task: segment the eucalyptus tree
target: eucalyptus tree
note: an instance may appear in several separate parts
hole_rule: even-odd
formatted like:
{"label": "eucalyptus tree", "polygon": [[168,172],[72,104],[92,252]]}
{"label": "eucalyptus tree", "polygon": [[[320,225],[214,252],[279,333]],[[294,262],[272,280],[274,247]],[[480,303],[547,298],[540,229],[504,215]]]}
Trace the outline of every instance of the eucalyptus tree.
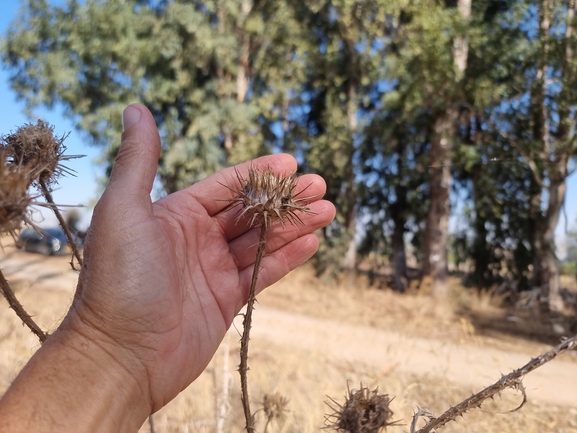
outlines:
{"label": "eucalyptus tree", "polygon": [[456,145],[455,141],[460,111],[464,103],[463,91],[466,74],[469,45],[469,36],[475,29],[471,20],[471,0],[442,3],[434,1],[423,0],[405,5],[397,17],[393,42],[396,52],[391,61],[392,76],[402,80],[403,92],[406,96],[407,107],[424,107],[431,121],[428,136],[429,174],[428,179],[429,203],[424,234],[424,249],[422,268],[423,275],[430,283],[435,293],[443,294],[445,286],[444,282],[447,272],[447,257],[449,233],[450,195],[452,180],[451,167],[452,153]]}
{"label": "eucalyptus tree", "polygon": [[517,287],[537,290],[540,294],[542,313],[562,312],[554,238],[554,232],[565,196],[565,181],[575,163],[575,111],[577,107],[575,88],[575,1],[556,2],[545,0],[518,0],[501,3],[499,12],[487,8],[482,23],[485,27],[481,37],[475,39],[469,53],[468,75],[472,78],[466,89],[468,103],[465,127],[461,127],[461,138],[472,143],[481,159],[486,162],[496,161],[469,171],[474,193],[474,229],[476,233],[472,252],[476,264],[475,279],[482,284],[490,283],[492,276],[512,273]]}
{"label": "eucalyptus tree", "polygon": [[[428,200],[427,187],[428,167],[426,151],[428,143],[429,118],[424,110],[415,110],[412,117],[403,111],[402,98],[398,101],[393,91],[386,91],[382,98],[396,100],[396,109],[386,103],[372,116],[365,132],[365,137],[361,150],[362,168],[361,209],[365,230],[363,246],[363,253],[373,252],[389,255],[395,290],[403,292],[408,288],[409,280],[407,257],[408,233],[414,241],[422,234]],[[420,256],[418,250],[415,255]]]}
{"label": "eucalyptus tree", "polygon": [[542,313],[560,312],[564,309],[560,293],[559,274],[555,250],[554,233],[565,197],[566,179],[574,166],[577,150],[575,131],[576,123],[575,113],[577,109],[576,72],[577,65],[575,57],[576,39],[575,1],[556,2],[548,0],[518,2],[515,9],[516,14],[505,14],[506,25],[525,35],[529,47],[517,57],[517,86],[511,86],[503,103],[495,108],[490,126],[499,133],[503,142],[515,148],[529,167],[533,186],[529,212],[533,271],[532,286],[541,292]]}
{"label": "eucalyptus tree", "polygon": [[528,167],[522,160],[521,155],[503,136],[502,125],[495,121],[496,110],[505,103],[514,90],[522,87],[526,79],[518,73],[520,59],[527,55],[529,45],[526,34],[516,25],[510,24],[523,22],[524,13],[519,10],[519,2],[476,2],[471,6],[475,30],[470,39],[466,80],[463,87],[464,100],[457,137],[461,145],[454,154],[454,169],[460,188],[468,188],[472,204],[468,216],[470,225],[463,237],[468,238],[469,256],[474,266],[472,280],[478,288],[487,287],[504,279],[513,280],[515,286],[527,288],[532,252],[531,218],[528,205],[535,193],[535,185],[530,179]]}
{"label": "eucalyptus tree", "polygon": [[2,59],[11,72],[11,86],[30,108],[38,105],[59,106],[95,143],[108,145],[108,160],[116,153],[121,125],[121,111],[130,102],[141,101],[151,109],[161,130],[163,149],[160,164],[160,178],[167,192],[183,187],[224,165],[264,153],[266,144],[274,140],[269,127],[279,119],[279,87],[294,67],[291,63],[292,41],[300,30],[285,2],[224,0],[217,2],[188,1],[106,0],[69,1],[64,7],[52,6],[44,0],[26,1],[19,17],[11,26],[2,46]]}
{"label": "eucalyptus tree", "polygon": [[304,169],[322,174],[327,182],[327,198],[337,205],[338,212],[336,220],[325,231],[323,250],[324,269],[333,266],[336,261],[348,276],[348,285],[352,286],[356,263],[356,247],[355,236],[358,219],[359,196],[357,175],[359,166],[358,149],[362,137],[369,100],[368,94],[373,85],[379,78],[379,66],[383,60],[383,41],[387,19],[387,1],[364,1],[338,0],[319,5],[303,1],[293,2],[296,17],[308,31],[307,38],[303,43],[306,48],[301,53],[305,63],[304,83],[298,99],[291,101],[295,127],[291,133],[296,147],[305,157]]}

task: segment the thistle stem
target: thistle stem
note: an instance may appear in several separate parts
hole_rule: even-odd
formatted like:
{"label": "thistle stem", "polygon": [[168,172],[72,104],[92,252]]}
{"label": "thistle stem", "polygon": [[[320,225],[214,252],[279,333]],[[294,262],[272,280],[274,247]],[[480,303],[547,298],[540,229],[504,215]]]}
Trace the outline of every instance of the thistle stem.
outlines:
{"label": "thistle stem", "polygon": [[47,339],[47,335],[35,322],[32,318],[25,310],[16,297],[8,282],[0,270],[0,289],[8,302],[10,308],[14,310],[17,315],[26,326],[37,336],[41,344]]}
{"label": "thistle stem", "polygon": [[[46,200],[50,205],[67,239],[69,244],[73,251],[73,254],[76,258],[80,266],[82,267],[83,262],[81,257],[79,251],[78,247],[69,230],[68,226],[65,221],[60,212],[55,204],[49,189],[44,181],[40,181],[40,186],[43,194]],[[70,264],[75,271],[76,269],[72,259]]]}
{"label": "thistle stem", "polygon": [[250,332],[252,321],[252,314],[256,297],[256,287],[260,265],[264,252],[266,244],[266,238],[267,226],[264,222],[261,227],[260,237],[257,250],[252,279],[246,311],[243,322],[243,333],[241,339],[240,358],[239,371],[241,379],[241,399],[246,422],[246,430],[250,433],[255,430],[254,423],[254,417],[251,413],[248,392],[247,374],[248,368],[248,355]]}
{"label": "thistle stem", "polygon": [[[521,403],[517,408],[510,411],[511,412],[518,410],[526,403],[527,399],[524,387],[522,386],[521,379],[527,374],[553,359],[560,354],[566,351],[577,347],[577,334],[571,338],[567,339],[552,349],[531,360],[522,367],[502,377],[498,381],[449,409],[440,416],[430,421],[415,433],[427,433],[436,431],[463,414],[473,408],[479,408],[483,402],[489,398],[492,398],[501,391],[507,388],[511,388],[519,390],[523,395],[523,399]],[[411,432],[415,431],[416,418],[414,419],[411,428]]]}

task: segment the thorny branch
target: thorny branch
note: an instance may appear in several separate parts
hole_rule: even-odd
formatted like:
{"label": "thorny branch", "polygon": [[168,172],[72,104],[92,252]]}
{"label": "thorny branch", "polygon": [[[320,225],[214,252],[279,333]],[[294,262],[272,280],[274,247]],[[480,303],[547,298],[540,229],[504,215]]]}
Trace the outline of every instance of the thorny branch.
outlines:
{"label": "thorny branch", "polygon": [[527,399],[525,391],[521,381],[522,377],[550,361],[565,351],[577,348],[577,334],[571,338],[567,339],[552,349],[533,359],[522,367],[504,376],[495,383],[451,408],[437,418],[432,418],[432,414],[428,411],[424,412],[421,408],[414,416],[413,422],[411,425],[411,433],[415,432],[416,420],[419,416],[425,416],[432,419],[422,428],[415,433],[418,433],[426,433],[435,431],[473,408],[479,408],[484,401],[493,397],[504,389],[509,388],[520,390],[523,395],[523,400],[519,406],[512,411],[518,410],[526,403]]}
{"label": "thorny branch", "polygon": [[[49,189],[44,181],[41,180],[40,183],[41,189],[46,201],[50,204],[53,211],[68,241],[68,242],[72,249],[74,257],[76,258],[81,267],[83,263],[82,258],[80,254],[79,249],[75,241],[70,232],[68,225],[65,221],[60,212],[55,204]],[[74,270],[77,270],[74,265],[73,260],[71,260],[70,264]]]}
{"label": "thorny branch", "polygon": [[41,344],[47,339],[47,335],[35,322],[32,318],[25,310],[16,297],[9,284],[0,269],[0,288],[11,309],[13,309],[17,315],[26,326],[37,336]]}
{"label": "thorny branch", "polygon": [[248,392],[247,374],[248,368],[248,353],[250,336],[250,332],[252,321],[252,314],[256,297],[256,287],[260,265],[264,252],[266,244],[266,237],[267,227],[264,223],[261,227],[260,236],[253,273],[246,313],[245,312],[243,323],[243,333],[241,338],[240,359],[239,370],[241,378],[241,397],[246,423],[246,428],[249,433],[256,428],[254,426],[255,422],[254,417],[251,413]]}

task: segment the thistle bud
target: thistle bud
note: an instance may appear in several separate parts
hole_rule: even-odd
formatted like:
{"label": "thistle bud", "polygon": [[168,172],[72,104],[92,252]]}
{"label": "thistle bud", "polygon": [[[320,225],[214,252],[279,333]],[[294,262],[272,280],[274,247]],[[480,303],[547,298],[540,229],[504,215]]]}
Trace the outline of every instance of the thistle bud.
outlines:
{"label": "thistle bud", "polygon": [[0,234],[8,233],[14,236],[16,232],[27,218],[27,209],[32,201],[27,191],[29,180],[27,174],[23,168],[7,163],[4,150],[0,150],[0,179],[3,179],[0,183]]}
{"label": "thistle bud", "polygon": [[53,126],[39,119],[36,124],[27,124],[19,128],[15,132],[2,137],[2,144],[11,160],[11,164],[21,167],[28,175],[30,183],[49,185],[55,183],[58,176],[64,173],[73,174],[73,171],[61,164],[62,161],[78,157],[64,155],[66,148],[63,144],[68,135],[59,137],[55,136]]}
{"label": "thistle bud", "polygon": [[348,389],[348,393],[345,397],[345,403],[342,405],[331,399],[331,403],[327,403],[334,412],[326,417],[326,428],[333,429],[340,432],[347,433],[377,433],[388,426],[396,424],[390,420],[394,412],[389,407],[391,400],[387,394],[379,394],[377,389],[371,391],[366,387],[361,386],[360,390]]}
{"label": "thistle bud", "polygon": [[242,207],[237,218],[237,222],[244,218],[248,219],[250,227],[259,227],[264,225],[267,229],[278,220],[284,228],[286,221],[294,225],[303,223],[297,213],[313,214],[305,205],[315,197],[296,198],[306,190],[305,188],[296,194],[297,178],[293,175],[277,175],[270,168],[260,171],[250,167],[247,179],[243,178],[240,173],[235,171],[241,187],[240,191],[227,187],[237,195],[230,200],[229,208]]}

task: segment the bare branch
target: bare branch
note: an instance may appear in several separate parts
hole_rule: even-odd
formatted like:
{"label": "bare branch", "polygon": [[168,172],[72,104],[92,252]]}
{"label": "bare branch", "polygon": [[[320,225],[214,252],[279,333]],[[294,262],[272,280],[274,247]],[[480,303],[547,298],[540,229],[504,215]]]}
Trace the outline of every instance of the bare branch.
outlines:
{"label": "bare branch", "polygon": [[[514,411],[520,409],[525,403],[527,399],[524,389],[521,382],[522,377],[553,359],[563,352],[573,349],[577,347],[577,335],[564,341],[549,351],[532,360],[522,367],[501,378],[500,380],[448,410],[440,416],[430,421],[416,433],[426,433],[435,431],[473,408],[479,408],[484,401],[494,396],[506,388],[511,388],[522,391],[523,397],[523,401]],[[413,423],[417,423],[414,418]]]}
{"label": "bare branch", "polygon": [[35,322],[32,318],[25,310],[21,303],[17,299],[7,280],[5,278],[1,270],[0,271],[0,289],[8,302],[10,308],[14,310],[17,315],[26,326],[37,336],[41,344],[47,339],[47,335]]}
{"label": "bare branch", "polygon": [[415,433],[416,431],[416,425],[420,417],[426,418],[430,421],[435,420],[436,418],[433,413],[428,410],[428,409],[417,406],[417,412],[413,415],[413,419],[411,423],[410,429],[410,433]]}
{"label": "bare branch", "polygon": [[[41,179],[40,185],[42,192],[46,200],[50,205],[55,215],[58,220],[61,227],[64,232],[69,244],[72,248],[73,254],[76,259],[81,267],[83,263],[82,258],[80,254],[79,249],[74,239],[71,234],[67,224],[55,204],[49,189],[46,183]],[[73,270],[77,270],[74,265],[73,261],[72,259],[70,263]]]}

